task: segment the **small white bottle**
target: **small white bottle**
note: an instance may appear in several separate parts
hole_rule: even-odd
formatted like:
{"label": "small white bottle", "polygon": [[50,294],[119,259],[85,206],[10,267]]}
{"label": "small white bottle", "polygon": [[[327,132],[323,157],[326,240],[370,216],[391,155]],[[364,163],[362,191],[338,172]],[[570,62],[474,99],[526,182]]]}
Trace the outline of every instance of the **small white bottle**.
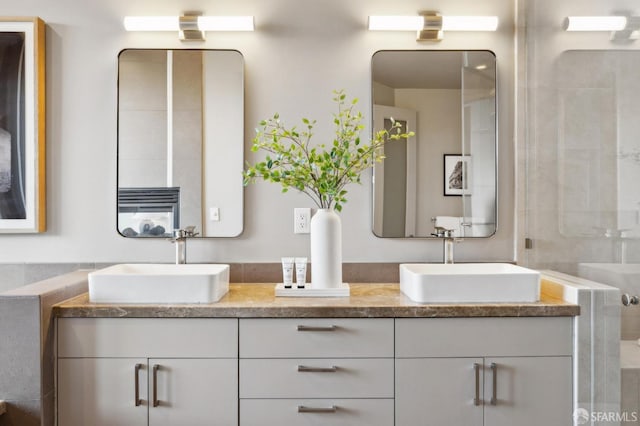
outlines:
{"label": "small white bottle", "polygon": [[282,257],[283,280],[284,288],[292,288],[293,280],[294,262],[294,258],[286,257]]}
{"label": "small white bottle", "polygon": [[306,278],[307,260],[306,256],[301,258],[295,258],[296,280],[296,284],[298,289],[304,289],[306,284]]}

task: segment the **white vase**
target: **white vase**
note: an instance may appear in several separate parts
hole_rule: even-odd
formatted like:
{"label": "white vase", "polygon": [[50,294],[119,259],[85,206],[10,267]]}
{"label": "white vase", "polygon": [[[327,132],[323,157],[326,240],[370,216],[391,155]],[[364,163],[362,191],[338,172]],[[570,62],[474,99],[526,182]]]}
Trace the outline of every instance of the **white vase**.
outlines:
{"label": "white vase", "polygon": [[342,283],[341,222],[339,215],[331,209],[319,209],[312,217],[310,225],[311,259],[311,288],[338,288]]}

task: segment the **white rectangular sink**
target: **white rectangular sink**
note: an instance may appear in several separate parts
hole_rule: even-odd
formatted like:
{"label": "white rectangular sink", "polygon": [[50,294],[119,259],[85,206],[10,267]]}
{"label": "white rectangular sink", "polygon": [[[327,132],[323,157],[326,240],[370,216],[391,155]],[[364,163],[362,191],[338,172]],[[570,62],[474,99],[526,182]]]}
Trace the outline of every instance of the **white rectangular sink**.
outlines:
{"label": "white rectangular sink", "polygon": [[97,303],[131,303],[148,304],[153,303],[186,304],[209,303],[218,302],[229,290],[229,265],[212,264],[121,264],[89,273],[88,277],[89,291],[89,301]]}
{"label": "white rectangular sink", "polygon": [[535,302],[539,301],[540,273],[536,271],[510,264],[492,263],[476,263],[472,264],[400,264],[400,290],[413,301],[424,303],[496,303],[500,302],[525,303]]}

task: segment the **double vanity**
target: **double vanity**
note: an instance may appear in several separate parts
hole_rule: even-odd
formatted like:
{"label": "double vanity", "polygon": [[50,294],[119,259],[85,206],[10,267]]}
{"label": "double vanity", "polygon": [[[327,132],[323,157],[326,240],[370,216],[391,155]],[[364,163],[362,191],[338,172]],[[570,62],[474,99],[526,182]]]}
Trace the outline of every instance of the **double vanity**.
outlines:
{"label": "double vanity", "polygon": [[274,284],[230,284],[228,293],[216,303],[191,304],[92,302],[86,293],[55,306],[57,321],[57,413],[59,425],[198,425],[214,419],[218,425],[414,425],[419,424],[510,425],[571,424],[572,393],[573,320],[580,308],[544,293],[544,279],[539,301],[490,303],[417,303],[405,295],[398,284],[351,284],[351,298],[316,298],[274,297]]}

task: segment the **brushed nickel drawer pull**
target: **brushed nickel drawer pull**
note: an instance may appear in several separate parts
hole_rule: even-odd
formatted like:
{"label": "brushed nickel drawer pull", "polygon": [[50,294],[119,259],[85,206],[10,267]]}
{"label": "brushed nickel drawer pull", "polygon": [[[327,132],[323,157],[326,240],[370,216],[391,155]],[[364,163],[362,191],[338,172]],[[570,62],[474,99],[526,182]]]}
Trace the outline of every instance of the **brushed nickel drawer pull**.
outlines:
{"label": "brushed nickel drawer pull", "polygon": [[479,406],[481,405],[480,400],[480,377],[479,373],[480,369],[480,365],[478,363],[474,363],[473,366],[475,374],[475,396],[473,402],[475,406]]}
{"label": "brushed nickel drawer pull", "polygon": [[492,363],[491,362],[490,367],[492,371],[492,396],[490,400],[490,404],[495,406],[496,404],[497,406],[497,365],[496,363]]}
{"label": "brushed nickel drawer pull", "polygon": [[297,331],[310,331],[327,332],[334,331],[338,328],[336,325],[326,326],[314,326],[298,325],[297,327]]}
{"label": "brushed nickel drawer pull", "polygon": [[311,367],[302,365],[298,365],[297,369],[299,373],[300,372],[318,372],[322,373],[325,372],[332,373],[337,371],[338,367],[337,366],[325,367]]}
{"label": "brushed nickel drawer pull", "polygon": [[327,407],[316,407],[298,406],[298,412],[301,413],[333,413],[337,412],[338,407],[334,405],[333,406]]}
{"label": "brushed nickel drawer pull", "polygon": [[141,405],[141,400],[139,394],[139,373],[140,369],[142,369],[143,365],[138,363],[139,364],[135,364],[134,371],[134,377],[135,395],[134,397],[135,401],[135,405],[136,407]]}
{"label": "brushed nickel drawer pull", "polygon": [[157,373],[160,367],[158,364],[154,364],[152,369],[153,371],[153,407],[157,407],[160,405],[160,401],[158,400],[157,383]]}

